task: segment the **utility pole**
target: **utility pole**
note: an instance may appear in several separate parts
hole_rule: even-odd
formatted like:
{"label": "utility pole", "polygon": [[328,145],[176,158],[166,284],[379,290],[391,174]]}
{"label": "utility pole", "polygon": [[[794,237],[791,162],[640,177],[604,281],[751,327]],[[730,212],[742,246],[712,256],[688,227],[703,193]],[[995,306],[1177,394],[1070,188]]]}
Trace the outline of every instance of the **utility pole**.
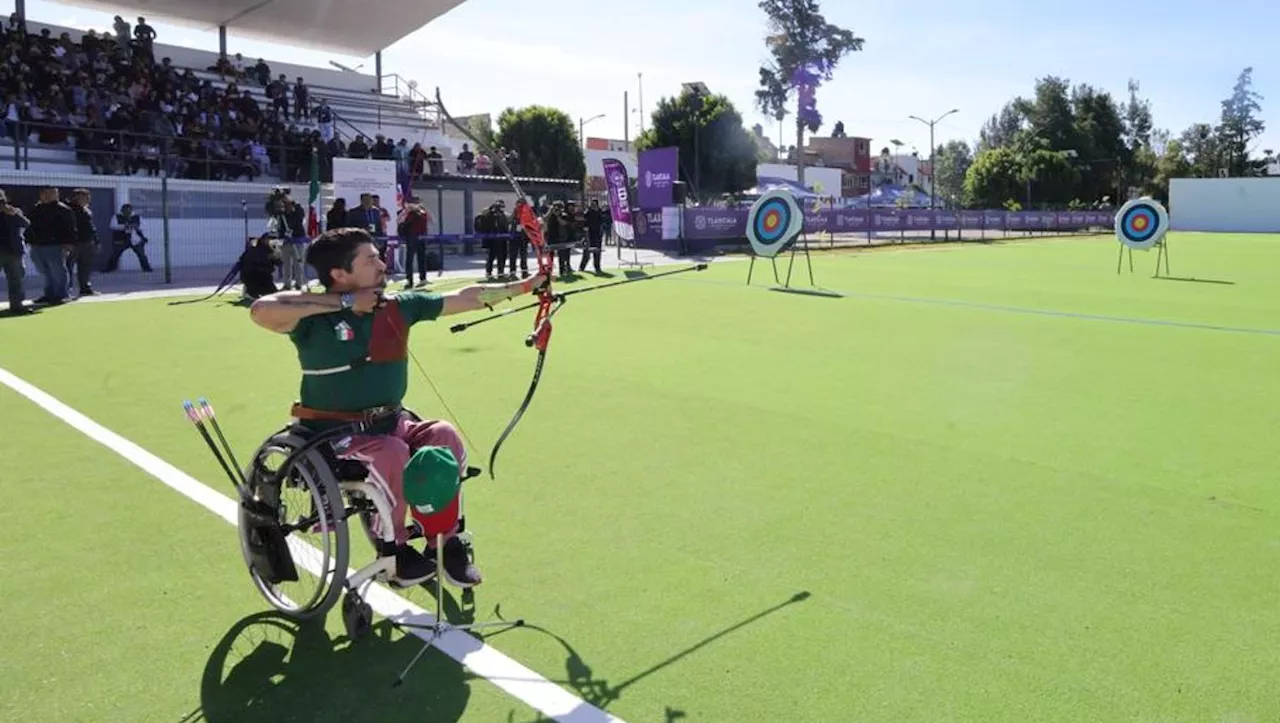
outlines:
{"label": "utility pole", "polygon": [[[935,127],[937,123],[951,114],[958,113],[960,109],[953,109],[931,121],[927,121],[922,118],[913,115],[909,117],[928,126],[930,134],[930,184],[929,188],[930,198],[930,208],[932,212],[935,208],[936,182],[936,160]],[[936,240],[936,228],[931,228],[931,240]]]}

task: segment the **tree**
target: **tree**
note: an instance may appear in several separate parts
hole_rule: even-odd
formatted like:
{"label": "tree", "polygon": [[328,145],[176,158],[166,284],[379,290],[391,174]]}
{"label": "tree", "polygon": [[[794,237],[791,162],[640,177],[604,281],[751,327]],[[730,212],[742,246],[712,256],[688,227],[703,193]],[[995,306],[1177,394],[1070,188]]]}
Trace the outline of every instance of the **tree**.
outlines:
{"label": "tree", "polygon": [[494,148],[499,147],[495,142],[495,136],[489,114],[470,116],[467,122],[468,130],[475,135],[485,144],[489,147]]}
{"label": "tree", "polygon": [[998,115],[993,115],[981,129],[979,139],[975,151],[979,153],[985,150],[1003,147],[1012,143],[1019,132],[1024,129],[1025,119],[1019,108],[1020,98],[1005,104]]}
{"label": "tree", "polygon": [[1135,152],[1140,148],[1150,145],[1153,128],[1152,114],[1149,101],[1145,99],[1139,99],[1138,94],[1140,87],[1138,81],[1131,79],[1128,83],[1129,100],[1125,110],[1125,141],[1130,150]]}
{"label": "tree", "polygon": [[1020,179],[1025,186],[1026,206],[1028,210],[1038,207],[1065,206],[1076,197],[1081,184],[1081,172],[1064,151],[1038,150],[1023,158]]}
{"label": "tree", "polygon": [[934,154],[935,161],[933,191],[936,197],[956,203],[963,201],[965,178],[973,160],[969,147],[964,141],[953,140],[937,148]]}
{"label": "tree", "polygon": [[761,0],[759,7],[767,14],[770,33],[766,37],[766,44],[772,56],[770,64],[759,68],[760,87],[755,93],[757,105],[764,114],[781,118],[791,92],[796,89],[798,97],[796,120],[798,181],[804,185],[804,130],[815,132],[821,127],[821,117],[814,106],[812,92],[818,82],[831,80],[835,68],[845,55],[862,49],[864,40],[851,31],[829,23],[820,12],[817,0]]}
{"label": "tree", "polygon": [[1221,120],[1217,132],[1224,166],[1232,177],[1258,175],[1258,165],[1249,159],[1248,143],[1265,131],[1265,123],[1256,115],[1262,111],[1258,102],[1264,98],[1252,90],[1252,67],[1247,67],[1239,75],[1230,97],[1222,102]]}
{"label": "tree", "polygon": [[1221,138],[1208,123],[1195,123],[1184,131],[1179,139],[1179,151],[1186,162],[1187,176],[1205,178],[1217,177],[1221,169],[1226,168],[1225,152]]}
{"label": "tree", "polygon": [[751,136],[752,141],[756,149],[756,158],[758,163],[773,163],[777,161],[777,150],[765,136],[763,126],[758,123],[753,126]]}
{"label": "tree", "polygon": [[1027,120],[1027,129],[1035,136],[1044,140],[1050,149],[1064,150],[1076,147],[1078,138],[1072,104],[1069,97],[1070,87],[1066,80],[1051,76],[1036,81],[1034,97],[1029,100],[1019,98],[1014,104]]}
{"label": "tree", "polygon": [[967,206],[985,208],[997,208],[1006,206],[1006,202],[1023,197],[1023,163],[1017,151],[1008,147],[1000,147],[982,151],[974,159],[967,171],[964,182],[964,201]]}
{"label": "tree", "polygon": [[585,177],[586,170],[584,154],[573,122],[569,115],[557,109],[538,105],[518,109],[506,108],[498,118],[497,146],[515,150],[520,156],[521,175],[546,178],[581,180]]}
{"label": "tree", "polygon": [[637,150],[673,146],[679,147],[681,177],[695,193],[696,197],[704,199],[723,194],[733,194],[752,187],[756,184],[757,146],[750,132],[745,129],[741,115],[725,95],[702,96],[700,105],[690,91],[686,90],[676,98],[661,98],[651,116],[651,125],[636,141]]}
{"label": "tree", "polygon": [[[1106,197],[1114,197],[1128,182],[1132,153],[1124,141],[1126,130],[1121,111],[1108,92],[1100,92],[1086,84],[1073,88],[1072,99],[1076,140],[1074,150],[1081,185],[1075,194],[1083,199],[1096,200]],[[1070,200],[1070,196],[1058,200]]]}

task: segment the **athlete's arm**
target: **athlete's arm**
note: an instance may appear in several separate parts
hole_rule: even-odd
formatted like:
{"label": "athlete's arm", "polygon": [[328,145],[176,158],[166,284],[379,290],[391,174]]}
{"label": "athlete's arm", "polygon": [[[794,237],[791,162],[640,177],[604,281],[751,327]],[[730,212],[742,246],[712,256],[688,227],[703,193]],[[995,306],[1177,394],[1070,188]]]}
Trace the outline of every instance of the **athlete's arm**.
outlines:
{"label": "athlete's arm", "polygon": [[[314,293],[303,291],[283,291],[256,299],[250,307],[250,317],[258,325],[274,332],[287,333],[293,330],[301,319],[315,315],[336,312],[342,309],[342,295],[338,293]],[[371,313],[381,297],[377,289],[366,289],[354,292],[352,309],[361,313]]]}
{"label": "athlete's arm", "polygon": [[444,305],[440,315],[444,316],[489,308],[497,304],[531,292],[542,285],[547,278],[543,275],[536,275],[532,278],[503,284],[479,284],[466,287],[455,291],[442,294]]}

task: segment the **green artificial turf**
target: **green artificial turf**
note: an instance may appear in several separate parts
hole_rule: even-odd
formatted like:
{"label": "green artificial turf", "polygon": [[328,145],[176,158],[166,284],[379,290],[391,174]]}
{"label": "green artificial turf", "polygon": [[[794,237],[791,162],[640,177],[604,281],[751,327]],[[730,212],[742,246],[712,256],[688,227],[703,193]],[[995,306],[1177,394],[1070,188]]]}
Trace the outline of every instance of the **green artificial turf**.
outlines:
{"label": "green artificial turf", "polygon": [[[476,591],[475,618],[524,616],[535,627],[494,636],[494,647],[629,721],[1157,721],[1274,720],[1280,713],[1274,640],[1280,628],[1275,438],[1280,405],[1274,370],[1280,351],[1280,238],[1175,233],[1170,242],[1172,280],[1151,279],[1155,253],[1134,255],[1136,272],[1116,274],[1116,242],[1092,239],[813,255],[817,283],[843,299],[780,293],[745,283],[746,264],[718,261],[707,271],[574,297],[559,315],[537,397],[498,458],[498,481],[471,481],[467,508],[486,582]],[[5,465],[0,572],[12,585],[0,602],[0,680],[0,716],[3,720],[179,720],[202,704],[204,670],[219,640],[264,606],[245,575],[232,527],[11,392],[0,388]],[[231,487],[180,411],[180,400],[208,395],[241,457],[285,422],[298,380],[289,342],[251,326],[244,309],[214,302],[176,307],[150,300],[74,305],[0,323],[0,365],[224,493]],[[417,648],[397,635],[356,645],[312,639],[295,673],[279,675],[269,712],[326,710],[340,720],[535,720],[530,709],[440,656],[397,696],[382,689]],[[480,465],[526,391],[536,354],[522,345],[530,319],[519,315],[452,336],[442,324],[416,327],[412,347],[474,443],[472,463]],[[269,646],[239,669],[246,683],[214,685],[221,710],[244,712],[286,647]],[[442,414],[440,404],[414,369],[407,405],[428,417]],[[335,641],[342,631],[336,612],[327,626]]]}

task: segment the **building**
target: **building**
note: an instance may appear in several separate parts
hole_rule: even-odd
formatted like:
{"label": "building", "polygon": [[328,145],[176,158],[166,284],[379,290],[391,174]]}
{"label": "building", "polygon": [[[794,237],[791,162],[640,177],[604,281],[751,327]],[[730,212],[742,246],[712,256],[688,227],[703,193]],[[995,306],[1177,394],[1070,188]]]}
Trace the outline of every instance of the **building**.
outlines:
{"label": "building", "polygon": [[842,195],[846,197],[855,197],[869,193],[872,189],[873,162],[870,151],[871,139],[863,137],[809,137],[806,152],[806,163],[843,170]]}

